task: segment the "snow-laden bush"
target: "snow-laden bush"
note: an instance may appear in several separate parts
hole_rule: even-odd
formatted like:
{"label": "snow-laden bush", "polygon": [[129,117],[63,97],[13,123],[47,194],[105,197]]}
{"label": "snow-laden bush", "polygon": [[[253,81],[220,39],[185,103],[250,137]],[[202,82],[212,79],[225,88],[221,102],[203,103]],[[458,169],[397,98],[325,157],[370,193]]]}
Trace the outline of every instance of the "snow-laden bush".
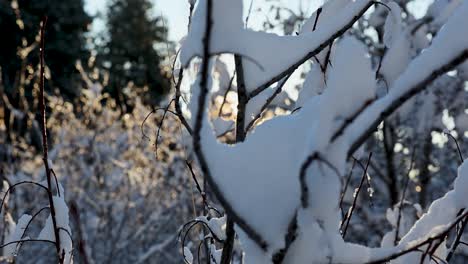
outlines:
{"label": "snow-laden bush", "polygon": [[[468,168],[462,154],[437,158],[448,163],[433,166],[430,155],[437,155],[432,146],[441,142],[441,132],[446,128],[461,140],[465,132],[466,67],[468,55],[468,37],[460,31],[468,22],[468,3],[464,1],[435,1],[423,18],[415,18],[408,9],[405,1],[389,2],[329,0],[303,23],[297,36],[283,36],[244,28],[243,0],[199,0],[192,15],[188,35],[183,41],[179,58],[183,69],[179,71],[179,89],[192,91],[186,128],[192,135],[191,147],[210,188],[225,211],[224,234],[218,234],[219,225],[212,226],[207,218],[197,218],[205,228],[203,243],[211,263],[231,263],[233,251],[244,251],[245,263],[428,263],[443,263],[450,260],[458,247],[468,216],[466,195]],[[357,197],[370,171],[378,172],[383,158],[388,158],[386,167],[395,167],[397,162],[402,162],[400,167],[388,172],[379,191],[390,195],[386,219],[392,230],[383,237],[381,247],[373,248],[344,240],[355,207]],[[234,57],[237,105],[231,121],[213,117],[213,107],[217,108],[216,97],[223,94],[232,76],[220,69],[219,54],[230,54]],[[302,84],[295,104],[281,105],[290,113],[261,123],[262,114],[273,102],[277,107],[291,98],[278,97],[287,86],[288,80],[299,67],[311,62],[311,66]],[[433,198],[426,192],[431,188],[428,179],[431,172],[448,172],[462,162],[453,189],[429,205],[424,215],[425,202]],[[347,197],[342,185],[346,180],[348,160],[360,162],[364,171],[355,199]],[[415,213],[406,212],[407,201],[400,195],[406,192],[410,175],[426,193],[420,195],[420,205],[414,204]],[[232,129],[234,144],[228,145],[216,140],[227,128]],[[187,263],[196,261],[189,247],[183,247],[183,254]],[[342,200],[351,201],[350,210],[345,214]],[[379,162],[373,162],[372,154],[362,155],[368,150],[374,150]],[[455,113],[456,127],[448,121]],[[239,238],[241,246],[234,244],[235,233]],[[176,104],[184,103],[176,95]],[[410,156],[422,157],[415,162]],[[373,189],[369,186],[369,194],[373,197]]]}
{"label": "snow-laden bush", "polygon": [[[165,111],[158,109],[151,109],[143,105],[137,96],[128,91],[128,96],[134,103],[133,112],[123,114],[107,94],[102,94],[100,83],[89,83],[81,99],[80,109],[76,109],[69,103],[57,96],[48,96],[48,108],[51,114],[48,118],[48,126],[52,141],[49,156],[52,168],[67,192],[62,194],[68,204],[69,220],[74,242],[72,251],[75,263],[150,263],[155,258],[164,263],[179,263],[179,254],[175,246],[177,228],[187,219],[192,217],[199,208],[192,206],[192,195],[186,191],[192,188],[181,143],[181,126],[173,115],[167,113],[161,126],[157,148],[155,144],[156,135]],[[27,216],[36,213],[45,201],[39,200],[43,195],[30,187],[18,190],[8,196],[8,208],[4,208],[5,216],[2,226],[4,233],[3,244],[15,240],[19,233],[12,230],[20,230]],[[11,184],[23,181],[42,181],[44,177],[41,156],[30,155],[32,151],[21,151],[21,145],[11,145],[13,151],[17,156],[13,163],[4,164],[5,178]],[[54,256],[49,254],[50,246],[41,244],[24,243],[17,255],[14,245],[5,247],[2,255],[6,257],[15,256],[18,263],[51,263]],[[36,223],[31,225],[24,236],[41,237],[41,225]],[[37,216],[38,223],[46,223],[46,212]],[[17,220],[23,213],[27,214]]]}

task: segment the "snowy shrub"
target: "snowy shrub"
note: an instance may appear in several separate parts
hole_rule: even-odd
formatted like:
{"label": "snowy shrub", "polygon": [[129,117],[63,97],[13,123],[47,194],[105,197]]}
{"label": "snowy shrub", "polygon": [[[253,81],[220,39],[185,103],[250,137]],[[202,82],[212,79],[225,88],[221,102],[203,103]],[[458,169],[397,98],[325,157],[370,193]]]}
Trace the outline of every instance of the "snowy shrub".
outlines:
{"label": "snowy shrub", "polygon": [[[65,197],[69,205],[70,224],[73,231],[74,246],[73,253],[76,263],[147,263],[156,258],[166,263],[178,263],[178,252],[174,245],[177,237],[174,233],[184,220],[194,216],[192,204],[192,195],[187,191],[191,186],[181,143],[181,128],[174,116],[166,115],[160,131],[157,150],[155,144],[156,133],[163,117],[164,110],[153,110],[142,105],[140,99],[133,94],[129,94],[135,104],[132,112],[123,115],[111,99],[103,104],[108,95],[101,94],[100,83],[95,83],[83,93],[81,111],[77,113],[73,106],[59,97],[48,96],[49,108],[53,110],[47,122],[54,140],[48,158],[53,161],[53,170],[67,191]],[[6,167],[6,178],[13,183],[24,180],[41,180],[44,176],[41,169],[41,157],[22,155],[17,162]],[[14,193],[15,200],[9,202],[9,209],[16,213],[20,207],[27,212],[35,210],[34,194],[28,190]],[[30,257],[42,251],[43,247],[24,244],[25,249],[17,256],[20,263],[29,263],[28,258],[34,263],[50,263],[51,259],[45,256],[38,258]],[[16,168],[17,164],[22,164],[21,168]]]}
{"label": "snowy shrub", "polygon": [[[198,0],[192,15],[188,34],[181,44],[179,78],[176,88],[175,104],[184,104],[179,95],[181,90],[191,91],[187,114],[178,107],[177,113],[192,137],[191,147],[211,191],[224,210],[225,216],[211,211],[209,201],[205,201],[205,214],[188,223],[182,230],[188,232],[197,224],[204,228],[199,244],[191,245],[182,237],[182,253],[187,263],[198,263],[201,255],[216,263],[274,263],[444,263],[450,261],[459,246],[468,217],[466,193],[468,170],[462,154],[450,147],[443,148],[447,140],[442,132],[446,131],[457,147],[465,134],[466,62],[468,55],[468,38],[459,29],[468,23],[468,3],[464,1],[434,1],[423,18],[415,18],[404,1],[328,0],[306,20],[296,36],[254,31],[245,27],[243,0]],[[390,230],[380,235],[381,243],[371,240],[367,246],[354,234],[351,240],[346,235],[361,191],[368,194],[375,201],[375,190],[380,195],[388,195],[385,202],[359,214],[360,221],[379,213],[385,215],[374,222],[382,228],[387,225]],[[296,100],[281,94],[288,89],[288,81],[301,66],[307,71]],[[454,188],[430,204],[426,203],[439,195],[428,192],[436,186],[438,191],[450,188],[447,178],[431,185],[430,174],[439,175],[457,172]],[[220,97],[227,98],[226,87],[232,88],[233,103],[238,105],[227,119],[216,115]],[[354,168],[357,162],[362,170],[359,187],[349,191],[348,167]],[[374,189],[369,175],[379,172],[383,167],[387,170]],[[264,116],[263,111],[278,108],[285,110],[278,117]],[[223,68],[222,58],[235,68],[235,76]],[[220,142],[217,137],[231,132],[231,140]],[[221,226],[225,233],[219,234],[219,225],[212,225],[220,220],[226,218]],[[408,197],[419,198],[419,204],[410,204]],[[418,194],[407,192],[410,182]]]}
{"label": "snowy shrub", "polygon": [[[191,204],[200,200],[186,191],[192,187],[183,151],[181,127],[176,117],[162,109],[152,109],[143,105],[137,95],[126,89],[127,95],[133,103],[133,112],[122,114],[118,106],[102,90],[102,84],[84,74],[86,85],[78,109],[59,96],[47,96],[49,114],[47,121],[52,146],[48,153],[51,167],[66,191],[59,192],[68,204],[67,213],[73,240],[73,257],[75,263],[150,263],[155,258],[164,263],[179,263],[179,253],[174,245],[176,240],[175,230],[187,219],[197,215],[198,207]],[[45,211],[36,217],[37,223],[31,224],[25,234],[23,224],[29,215],[35,214],[43,203],[41,194],[31,187],[21,189],[16,187],[14,192],[6,197],[2,220],[3,244],[17,240],[17,236],[48,238],[50,229],[43,228],[38,223],[51,227]],[[32,155],[33,149],[22,149],[26,144],[13,143],[10,147],[15,156],[11,162],[2,163],[5,174],[4,192],[11,185],[24,181],[43,181],[44,175],[42,156]],[[55,255],[50,254],[51,246],[43,244],[23,243],[20,251],[16,243],[5,247],[2,256],[10,258],[15,256],[18,263],[53,263]],[[160,135],[156,147],[156,134]],[[56,204],[64,204],[62,199]]]}

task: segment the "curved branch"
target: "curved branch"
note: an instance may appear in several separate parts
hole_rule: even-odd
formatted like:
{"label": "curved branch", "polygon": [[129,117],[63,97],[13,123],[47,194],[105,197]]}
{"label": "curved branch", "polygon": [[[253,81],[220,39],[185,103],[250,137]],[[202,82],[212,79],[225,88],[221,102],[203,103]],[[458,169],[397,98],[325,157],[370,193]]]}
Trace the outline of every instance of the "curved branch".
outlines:
{"label": "curved branch", "polygon": [[3,206],[5,202],[6,197],[11,190],[16,187],[23,184],[31,184],[39,187],[42,188],[48,193],[49,189],[45,186],[39,183],[31,181],[24,181],[14,184],[8,188],[4,195],[2,200],[0,204],[0,213],[2,212]]}
{"label": "curved branch", "polygon": [[175,86],[175,92],[174,103],[176,112],[178,117],[190,135],[192,135],[192,129],[183,114],[180,103],[181,94],[180,87],[182,82],[183,76],[183,69],[182,67],[179,71],[179,73],[178,80]]}
{"label": "curved branch", "polygon": [[[418,83],[408,89],[403,93],[393,100],[387,105],[384,108],[372,121],[369,125],[367,125],[363,132],[359,133],[352,141],[350,145],[351,146],[348,152],[348,156],[352,155],[376,129],[380,123],[388,117],[402,105],[407,101],[417,94],[422,91],[438,77],[447,72],[453,69],[458,65],[464,62],[468,57],[468,50],[463,50],[462,52],[446,63],[442,65],[434,70],[425,78]],[[371,109],[372,105],[366,110],[371,111],[375,111],[375,109]],[[360,116],[364,115],[367,111],[364,111]],[[379,100],[375,102],[379,102]]]}
{"label": "curved branch", "polygon": [[353,202],[350,209],[349,208],[349,213],[347,214],[345,219],[343,221],[341,227],[343,228],[342,233],[342,234],[343,239],[346,235],[349,224],[355,208],[357,204],[357,200],[359,196],[360,190],[361,190],[365,180],[367,177],[367,172],[371,158],[372,158],[372,152],[369,153],[369,154],[367,163],[365,168],[359,185],[353,200]]}
{"label": "curved branch", "polygon": [[[432,235],[425,239],[417,243],[411,243],[411,246],[405,247],[401,250],[393,253],[391,253],[386,256],[373,260],[369,261],[363,264],[377,264],[386,263],[391,260],[395,259],[401,256],[409,253],[413,251],[417,251],[421,247],[431,243],[436,240],[443,239],[448,235],[450,231],[458,225],[458,223],[468,216],[468,210],[458,217],[443,230],[435,235]],[[401,247],[400,245],[396,248]]]}
{"label": "curved branch", "polygon": [[277,85],[276,89],[273,94],[269,97],[261,108],[260,110],[255,116],[248,124],[246,128],[246,131],[249,131],[254,125],[256,121],[260,118],[262,114],[265,110],[271,103],[275,98],[277,95],[281,93],[283,88],[285,84],[292,74],[289,74],[281,80],[281,82]]}
{"label": "curved branch", "polygon": [[43,242],[50,243],[55,245],[56,244],[55,242],[51,240],[39,239],[23,239],[19,240],[13,241],[3,244],[4,245],[0,245],[0,249],[12,244],[15,244],[29,242]]}
{"label": "curved branch", "polygon": [[208,94],[209,56],[210,58],[209,47],[212,28],[212,0],[207,0],[207,10],[205,35],[203,37],[203,60],[201,68],[200,93],[198,99],[198,109],[195,118],[195,123],[193,137],[193,147],[202,171],[216,196],[221,204],[225,209],[233,221],[239,225],[253,241],[259,245],[262,249],[266,250],[268,246],[267,242],[262,237],[246,220],[235,211],[229,202],[224,196],[219,187],[216,183],[210,171],[201,146],[201,131],[206,104],[206,98]]}
{"label": "curved branch", "polygon": [[320,53],[320,52],[331,44],[332,44],[335,39],[343,35],[346,31],[352,27],[355,22],[359,20],[370,7],[376,3],[370,0],[361,10],[359,10],[355,16],[341,28],[324,41],[316,48],[308,53],[302,58],[292,65],[277,75],[255,89],[249,93],[249,98],[257,95],[274,83],[280,81],[284,77],[294,72],[298,67],[311,58],[315,56]]}
{"label": "curved branch", "polygon": [[23,236],[22,234],[21,239],[24,239],[26,232],[33,220],[43,211],[47,209],[49,209],[49,207],[44,207],[39,210],[39,211],[34,214],[28,222],[25,228],[24,227]]}

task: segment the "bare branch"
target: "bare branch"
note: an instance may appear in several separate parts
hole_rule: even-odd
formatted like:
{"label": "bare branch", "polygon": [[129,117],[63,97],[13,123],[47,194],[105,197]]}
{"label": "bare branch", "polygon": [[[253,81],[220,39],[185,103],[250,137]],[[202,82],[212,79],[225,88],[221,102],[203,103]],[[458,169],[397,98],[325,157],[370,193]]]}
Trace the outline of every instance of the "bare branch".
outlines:
{"label": "bare branch", "polygon": [[371,160],[372,156],[372,152],[369,153],[369,154],[367,163],[364,171],[359,185],[355,194],[353,202],[350,208],[346,217],[343,221],[341,226],[342,228],[342,234],[343,238],[346,236],[347,230],[354,211],[356,207],[357,203],[357,200],[359,196],[360,190],[361,190],[366,177],[367,177],[367,172],[370,160]]}
{"label": "bare branch", "polygon": [[246,108],[248,101],[247,93],[245,85],[244,72],[242,59],[239,55],[235,55],[235,62],[237,81],[237,93],[238,99],[236,125],[236,142],[240,142],[244,141],[245,137],[245,116]]}
{"label": "bare branch", "polygon": [[219,109],[218,116],[219,117],[223,116],[222,115],[223,108],[226,102],[227,98],[227,96],[232,87],[233,81],[235,77],[236,72],[234,72],[233,76],[231,78],[228,86],[223,96],[223,101]]}
{"label": "bare branch", "polygon": [[43,156],[43,160],[45,168],[45,172],[47,181],[47,190],[50,208],[52,222],[54,230],[55,244],[58,257],[60,263],[63,263],[64,259],[60,253],[60,241],[59,230],[57,224],[56,215],[53,198],[52,189],[52,182],[51,169],[49,168],[48,155],[48,151],[46,121],[45,105],[44,88],[44,68],[45,70],[44,61],[44,46],[45,28],[47,21],[47,17],[44,17],[41,24],[40,53],[40,106],[42,121],[42,134]]}
{"label": "bare branch", "polygon": [[395,236],[394,241],[394,245],[396,245],[399,239],[399,232],[403,206],[408,186],[410,178],[410,176],[409,175],[412,169],[414,163],[415,151],[415,147],[411,156],[410,166],[407,172],[405,182],[401,199],[398,208],[398,215],[396,225]]}
{"label": "bare branch", "polygon": [[275,91],[266,101],[263,105],[260,110],[255,116],[249,123],[246,128],[246,131],[249,131],[254,126],[256,121],[260,118],[263,113],[271,103],[277,95],[281,93],[284,86],[288,79],[290,78],[291,74],[285,77],[281,81],[277,86]]}
{"label": "bare branch", "polygon": [[223,252],[222,250],[221,260],[220,264],[228,264],[231,262],[232,254],[234,246],[234,240],[235,236],[234,227],[234,223],[227,215],[226,226],[226,239],[223,246]]}
{"label": "bare branch", "polygon": [[189,124],[183,114],[182,111],[180,104],[180,100],[181,96],[180,87],[182,82],[183,76],[183,69],[182,67],[179,71],[179,75],[178,80],[175,86],[175,94],[174,103],[176,112],[179,119],[186,129],[191,136],[192,134],[192,130]]}

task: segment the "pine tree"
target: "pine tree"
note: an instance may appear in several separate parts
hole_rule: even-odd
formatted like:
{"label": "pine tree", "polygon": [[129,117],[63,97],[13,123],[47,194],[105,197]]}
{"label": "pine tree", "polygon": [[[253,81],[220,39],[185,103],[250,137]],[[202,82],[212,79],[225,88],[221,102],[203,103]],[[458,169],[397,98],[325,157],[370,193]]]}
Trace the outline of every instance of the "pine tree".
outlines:
{"label": "pine tree", "polygon": [[[86,61],[89,57],[89,52],[86,47],[85,34],[88,30],[92,19],[84,10],[84,0],[0,0],[0,32],[2,32],[2,39],[0,43],[0,108],[3,108],[4,115],[3,120],[7,130],[7,140],[11,139],[12,133],[23,135],[30,125],[27,114],[16,120],[12,112],[16,109],[25,112],[35,112],[34,95],[34,90],[37,90],[39,55],[38,35],[42,18],[47,15],[45,55],[46,65],[50,71],[50,77],[46,83],[46,89],[50,92],[57,88],[65,99],[72,100],[80,94],[81,78],[75,66],[77,60]],[[12,128],[10,122],[14,122],[15,129]]]}
{"label": "pine tree", "polygon": [[[35,68],[38,62],[38,46],[34,44],[37,40],[41,20],[44,15],[48,17],[46,32],[46,63],[51,72],[51,82],[48,88],[58,88],[64,97],[71,100],[79,94],[79,75],[75,68],[76,60],[86,60],[89,55],[86,45],[85,33],[87,32],[92,19],[84,10],[84,0],[33,0],[0,0],[0,29],[4,37],[0,43],[0,65],[2,69],[2,83],[8,94],[12,94],[18,85],[17,80],[23,66]],[[17,51],[25,45],[34,47],[23,62]],[[25,87],[27,95],[31,91],[30,87]],[[36,73],[26,70],[26,75]]]}
{"label": "pine tree", "polygon": [[108,31],[108,39],[101,54],[103,58],[103,66],[109,70],[109,84],[107,89],[119,104],[126,104],[122,90],[129,82],[133,82],[133,87],[137,87],[139,93],[144,93],[145,102],[153,104],[157,102],[163,94],[167,92],[169,84],[168,80],[161,72],[160,65],[161,59],[155,45],[166,40],[166,30],[162,21],[163,17],[151,17],[149,12],[152,8],[152,3],[148,0],[113,0],[108,7],[108,19],[107,23]]}

